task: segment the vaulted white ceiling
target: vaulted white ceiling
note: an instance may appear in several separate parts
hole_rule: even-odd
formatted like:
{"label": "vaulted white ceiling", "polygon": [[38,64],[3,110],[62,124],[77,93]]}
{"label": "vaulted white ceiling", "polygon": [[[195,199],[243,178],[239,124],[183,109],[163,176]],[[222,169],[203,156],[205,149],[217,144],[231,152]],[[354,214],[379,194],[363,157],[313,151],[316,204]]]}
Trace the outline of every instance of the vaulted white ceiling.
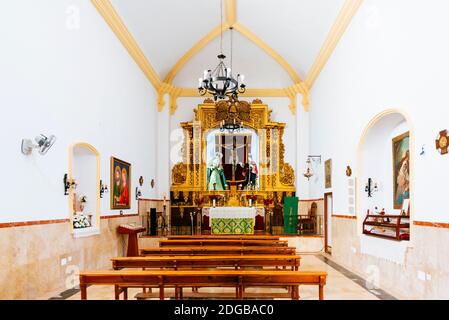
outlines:
{"label": "vaulted white ceiling", "polygon": [[[110,0],[114,7],[161,79],[164,79],[170,70],[183,55],[196,43],[214,28],[220,25],[220,0]],[[255,34],[284,58],[294,69],[303,80],[318,54],[345,0],[236,0],[236,18],[239,23]],[[282,88],[294,84],[285,70],[264,51],[234,29],[233,68],[246,76],[248,87],[267,88]],[[202,70],[212,68],[218,63],[217,56],[219,52],[219,36],[187,63],[174,79],[173,83],[178,86],[194,88],[202,74]],[[224,41],[224,52],[228,57],[227,63],[229,66],[229,45],[230,41],[229,32],[225,32],[223,37]],[[225,19],[225,7],[223,13]]]}
{"label": "vaulted white ceiling", "polygon": [[[223,51],[227,56],[226,64],[233,68],[234,74],[239,73],[246,75],[247,92],[243,96],[254,97],[289,97],[292,112],[296,111],[296,95],[301,93],[303,106],[307,110],[309,106],[309,91],[326,63],[363,0],[223,0],[223,25],[221,23],[220,0],[91,0],[105,20],[156,89],[158,94],[158,110],[162,109],[166,103],[164,96],[169,94],[171,111],[176,110],[176,99],[180,97],[193,97],[198,96],[197,86],[198,78],[202,76],[202,70],[214,68],[218,64],[217,55],[220,51],[220,31],[223,27]],[[233,57],[231,66],[230,42],[231,26],[233,27]]]}

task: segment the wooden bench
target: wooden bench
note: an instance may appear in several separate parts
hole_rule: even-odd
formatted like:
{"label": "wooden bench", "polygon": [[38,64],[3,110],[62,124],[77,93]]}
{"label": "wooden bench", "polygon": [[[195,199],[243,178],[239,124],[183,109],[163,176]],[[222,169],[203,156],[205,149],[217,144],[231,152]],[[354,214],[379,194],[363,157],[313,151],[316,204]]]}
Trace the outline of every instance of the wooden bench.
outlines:
{"label": "wooden bench", "polygon": [[217,270],[207,270],[169,271],[164,270],[160,271],[104,271],[80,272],[80,278],[81,300],[87,300],[87,287],[90,285],[124,285],[128,286],[137,285],[141,286],[150,285],[157,285],[159,288],[159,300],[165,299],[164,288],[178,288],[180,293],[177,298],[182,298],[182,288],[199,286],[202,287],[236,287],[235,299],[242,299],[245,297],[244,288],[248,286],[265,287],[271,287],[274,285],[282,285],[291,286],[291,298],[296,300],[299,299],[299,285],[317,285],[319,288],[319,299],[324,300],[324,285],[326,284],[327,272],[281,271],[274,272],[270,271]]}
{"label": "wooden bench", "polygon": [[[175,270],[182,268],[209,268],[234,267],[236,270],[249,267],[274,268],[285,268],[289,267],[293,270],[298,270],[301,257],[297,255],[238,255],[236,256],[180,256],[168,257],[164,256],[130,257],[119,257],[111,259],[114,270],[119,270],[125,268],[141,268],[145,269],[164,268],[171,268]],[[118,300],[122,292],[126,300],[128,297],[128,286],[116,285],[115,290],[115,299]],[[138,298],[144,299],[155,295],[151,291],[156,286],[147,286],[143,287],[144,291],[142,294],[138,294]],[[198,295],[198,287],[194,287],[192,296]],[[145,292],[149,289],[150,293]],[[222,295],[222,298],[227,297]],[[135,288],[139,286],[132,286]]]}
{"label": "wooden bench", "polygon": [[220,239],[224,240],[228,239],[235,240],[280,240],[280,236],[264,235],[171,235],[165,237],[169,240],[182,240],[207,239],[219,240]]}
{"label": "wooden bench", "polygon": [[159,240],[159,246],[162,247],[187,246],[250,246],[277,246],[284,247],[288,246],[288,241],[274,240],[252,240],[245,239],[241,240],[229,239],[186,239],[176,240],[171,239],[171,240]]}
{"label": "wooden bench", "polygon": [[210,256],[179,256],[169,257],[165,256],[157,257],[152,256],[142,257],[119,257],[111,259],[114,270],[119,270],[125,268],[171,268],[175,269],[182,268],[202,268],[233,267],[236,269],[240,269],[244,267],[289,267],[293,270],[298,270],[301,257],[297,255],[236,255],[220,256],[212,255]]}
{"label": "wooden bench", "polygon": [[198,255],[239,255],[262,254],[283,254],[294,255],[296,252],[296,248],[292,247],[258,246],[241,247],[235,246],[187,246],[185,247],[170,247],[146,248],[141,250],[141,255],[147,256],[148,255],[168,256],[191,255],[193,256]]}

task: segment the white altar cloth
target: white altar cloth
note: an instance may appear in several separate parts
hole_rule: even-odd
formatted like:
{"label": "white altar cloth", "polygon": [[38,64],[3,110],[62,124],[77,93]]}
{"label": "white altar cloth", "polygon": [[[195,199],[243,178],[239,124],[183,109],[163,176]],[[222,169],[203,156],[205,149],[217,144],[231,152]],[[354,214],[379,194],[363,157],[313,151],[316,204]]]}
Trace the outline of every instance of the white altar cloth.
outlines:
{"label": "white altar cloth", "polygon": [[210,208],[209,213],[209,226],[211,226],[211,223],[212,219],[221,218],[235,219],[250,218],[255,219],[256,213],[256,208],[254,207],[217,207],[213,208]]}

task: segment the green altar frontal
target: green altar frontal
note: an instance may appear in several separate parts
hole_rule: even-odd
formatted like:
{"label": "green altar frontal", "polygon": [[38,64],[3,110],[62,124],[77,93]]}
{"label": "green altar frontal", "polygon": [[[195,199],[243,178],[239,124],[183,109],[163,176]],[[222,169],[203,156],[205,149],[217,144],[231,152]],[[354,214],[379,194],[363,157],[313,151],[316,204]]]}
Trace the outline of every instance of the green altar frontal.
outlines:
{"label": "green altar frontal", "polygon": [[254,219],[250,218],[211,218],[211,233],[214,234],[227,234],[225,235],[233,234],[237,235],[242,234],[254,234]]}

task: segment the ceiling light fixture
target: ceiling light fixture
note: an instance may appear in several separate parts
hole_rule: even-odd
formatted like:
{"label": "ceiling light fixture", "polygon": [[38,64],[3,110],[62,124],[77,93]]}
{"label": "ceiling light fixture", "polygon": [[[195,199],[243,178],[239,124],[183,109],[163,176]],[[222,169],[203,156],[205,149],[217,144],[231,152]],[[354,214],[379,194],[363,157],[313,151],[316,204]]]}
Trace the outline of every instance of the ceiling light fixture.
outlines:
{"label": "ceiling light fixture", "polygon": [[243,93],[246,91],[246,87],[244,83],[244,75],[237,74],[237,79],[234,79],[232,75],[232,66],[233,44],[233,26],[230,27],[231,41],[231,68],[229,68],[225,65],[224,60],[226,57],[223,53],[223,0],[221,0],[221,18],[220,41],[220,54],[218,55],[219,63],[217,67],[213,70],[204,70],[203,78],[199,78],[198,89],[199,93],[203,96],[208,93],[212,95],[215,101],[231,97],[237,99],[239,93]]}

